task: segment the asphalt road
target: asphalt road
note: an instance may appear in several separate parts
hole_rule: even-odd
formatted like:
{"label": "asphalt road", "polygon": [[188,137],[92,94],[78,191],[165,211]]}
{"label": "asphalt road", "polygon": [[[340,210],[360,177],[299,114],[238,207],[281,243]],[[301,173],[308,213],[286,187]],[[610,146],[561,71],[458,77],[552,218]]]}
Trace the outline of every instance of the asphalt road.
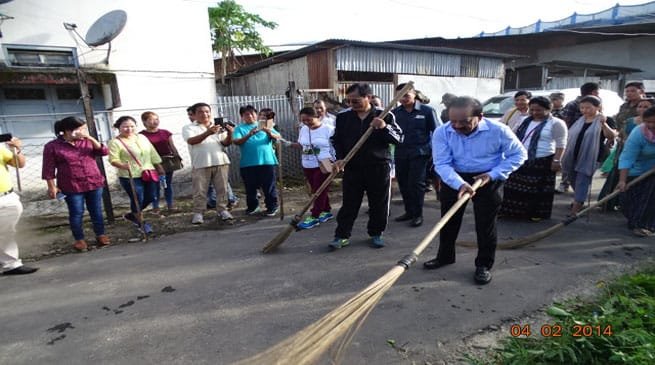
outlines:
{"label": "asphalt road", "polygon": [[[416,229],[392,221],[385,235],[387,247],[379,250],[368,248],[363,208],[355,227],[351,246],[330,254],[326,248],[335,228],[334,222],[293,235],[275,254],[263,255],[259,250],[286,224],[276,219],[265,219],[256,224],[220,231],[189,232],[144,243],[117,246],[82,254],[67,255],[38,262],[39,273],[22,277],[0,277],[0,364],[191,364],[227,364],[261,351],[313,322],[379,277],[416,245],[438,219],[438,204],[431,194],[425,210],[426,224]],[[498,252],[492,283],[484,287],[472,283],[474,250],[459,247],[456,264],[434,271],[421,270],[422,262],[433,257],[436,251],[434,244],[383,298],[353,341],[344,360],[348,364],[442,364],[451,346],[481,329],[538,310],[552,301],[559,293],[575,291],[639,261],[653,256],[653,239],[632,238],[621,215],[593,213],[590,220],[584,218],[547,239],[523,249]],[[557,223],[556,219],[539,223],[501,221],[499,231],[501,239],[526,235]],[[474,240],[472,210],[469,205],[460,239]],[[558,197],[555,218],[563,218],[570,196]],[[402,213],[399,201],[393,204],[392,217]],[[389,345],[387,340],[394,340],[396,349]]]}

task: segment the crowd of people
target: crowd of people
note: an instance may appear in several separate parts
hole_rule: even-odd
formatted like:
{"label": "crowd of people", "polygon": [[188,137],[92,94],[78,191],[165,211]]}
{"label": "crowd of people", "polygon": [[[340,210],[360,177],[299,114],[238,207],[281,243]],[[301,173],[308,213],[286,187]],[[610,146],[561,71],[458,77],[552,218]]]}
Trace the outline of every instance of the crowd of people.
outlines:
{"label": "crowd of people", "polygon": [[[414,227],[423,225],[423,201],[431,179],[435,184],[443,216],[466,192],[472,196],[478,248],[473,279],[480,284],[489,283],[497,245],[496,218],[538,221],[552,217],[554,194],[573,188],[574,194],[568,215],[574,218],[590,198],[592,177],[603,163],[609,189],[625,192],[617,205],[622,209],[635,236],[655,236],[655,177],[643,179],[633,189],[626,189],[629,183],[655,166],[655,102],[644,97],[644,85],[635,81],[625,86],[626,102],[615,117],[603,115],[598,83],[582,84],[579,97],[565,105],[563,93],[533,97],[528,90],[515,92],[514,105],[497,123],[484,117],[479,100],[447,93],[441,98],[444,108],[440,116],[428,105],[429,99],[419,91],[411,87],[389,113],[382,117],[382,102],[366,83],[355,83],[346,90],[346,109],[332,116],[323,99],[299,111],[298,141],[290,144],[301,149],[301,163],[308,186],[314,194],[333,171],[343,172],[342,205],[337,214],[334,237],[328,246],[335,251],[348,245],[365,193],[369,204],[367,230],[372,248],[385,247],[383,234],[387,227],[393,177],[397,180],[405,211],[394,219]],[[72,116],[55,123],[56,138],[44,147],[42,175],[50,198],[66,201],[75,251],[88,250],[83,225],[84,209],[88,210],[98,248],[111,244],[102,218],[102,194],[105,183],[96,160],[107,155],[130,202],[130,212],[122,216],[148,235],[155,229],[144,218],[143,210],[152,205],[152,214],[161,215],[160,198],[162,188],[168,212],[176,210],[172,175],[184,166],[170,131],[160,128],[158,114],[147,111],[140,116],[144,129],[139,132],[135,118],[122,115],[114,124],[118,134],[106,146],[90,136],[85,122]],[[240,150],[239,170],[246,194],[245,215],[276,216],[280,207],[276,182],[277,150],[284,141],[277,128],[274,110],[242,106],[238,125],[221,117],[213,119],[210,104],[197,103],[187,109],[190,121],[181,129],[190,157],[193,196],[192,224],[203,224],[206,209],[215,209],[218,220],[229,223],[235,219],[229,210],[238,203],[228,179],[231,163],[226,149],[233,144]],[[7,166],[21,168],[26,161],[20,153],[21,140],[14,138],[0,152],[0,199],[2,227],[8,238],[0,251],[3,274],[26,274],[37,270],[21,265],[13,232],[22,207],[10,184]],[[424,263],[425,269],[436,269],[455,262],[455,242],[465,213],[462,207],[442,229],[437,257]],[[309,215],[297,225],[299,229],[311,229],[334,218],[327,188],[316,198]],[[347,164],[343,161],[370,126],[374,131]],[[562,173],[559,189],[555,185],[558,171]],[[265,211],[259,206],[263,195]]]}

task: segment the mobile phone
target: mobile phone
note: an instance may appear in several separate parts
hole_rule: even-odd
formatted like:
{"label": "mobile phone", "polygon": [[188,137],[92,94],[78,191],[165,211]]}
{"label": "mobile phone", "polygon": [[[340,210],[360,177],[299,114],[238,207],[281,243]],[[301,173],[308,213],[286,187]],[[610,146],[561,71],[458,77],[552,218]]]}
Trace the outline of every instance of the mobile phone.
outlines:
{"label": "mobile phone", "polygon": [[224,126],[224,118],[222,117],[216,117],[218,118],[214,118],[214,124],[220,126]]}
{"label": "mobile phone", "polygon": [[61,192],[57,192],[56,195],[56,199],[60,201],[64,201],[66,197],[66,195]]}
{"label": "mobile phone", "polygon": [[8,133],[4,134],[0,134],[0,142],[10,142],[13,137],[11,133]]}

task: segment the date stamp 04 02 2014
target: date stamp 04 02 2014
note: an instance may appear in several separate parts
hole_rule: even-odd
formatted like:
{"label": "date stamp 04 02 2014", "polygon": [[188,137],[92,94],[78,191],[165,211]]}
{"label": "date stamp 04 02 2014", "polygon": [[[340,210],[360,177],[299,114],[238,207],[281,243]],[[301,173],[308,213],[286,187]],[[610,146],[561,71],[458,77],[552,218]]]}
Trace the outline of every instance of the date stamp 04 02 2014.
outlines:
{"label": "date stamp 04 02 2014", "polygon": [[[612,325],[574,325],[570,328],[565,328],[561,325],[556,323],[554,324],[544,324],[540,326],[538,333],[544,337],[560,337],[564,336],[581,337],[595,337],[606,336],[608,337],[613,335],[613,330]],[[536,334],[533,330],[532,326],[528,324],[514,324],[510,326],[510,335],[513,337],[530,337]]]}

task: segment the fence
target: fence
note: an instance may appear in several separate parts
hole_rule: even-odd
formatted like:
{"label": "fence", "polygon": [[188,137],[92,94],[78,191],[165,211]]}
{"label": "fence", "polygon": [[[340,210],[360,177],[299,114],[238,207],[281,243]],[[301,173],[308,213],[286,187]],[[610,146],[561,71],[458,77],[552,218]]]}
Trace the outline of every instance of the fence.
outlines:
{"label": "fence", "polygon": [[[28,216],[59,214],[67,213],[66,203],[48,198],[46,184],[41,178],[43,148],[54,136],[54,121],[72,115],[84,118],[82,114],[69,113],[65,115],[52,114],[0,116],[0,120],[11,119],[12,123],[19,126],[23,120],[33,122],[36,116],[44,122],[38,133],[34,134],[18,135],[19,128],[3,128],[3,130],[11,132],[23,141],[23,152],[27,160],[26,166],[19,171],[22,190],[19,194],[25,207],[24,214]],[[277,127],[284,138],[289,141],[296,141],[298,136],[298,124],[285,95],[276,96],[251,96],[219,97],[217,104],[212,105],[215,114],[221,113],[225,117],[238,124],[240,120],[239,107],[252,104],[256,109],[269,108],[275,111]],[[173,140],[184,161],[184,168],[174,173],[173,186],[177,197],[189,196],[191,192],[191,164],[188,150],[181,134],[182,126],[189,121],[184,121],[186,107],[151,109],[159,114],[163,127],[173,132]],[[293,148],[283,148],[282,165],[285,183],[298,183],[304,179],[300,162],[300,150]],[[102,159],[106,174],[113,206],[129,204],[128,197],[119,185],[115,167],[110,165],[107,158]],[[112,112],[105,111],[95,113],[96,124],[101,142],[106,142],[113,137],[110,126],[115,118]],[[227,151],[231,161],[230,180],[233,187],[240,188],[239,162],[240,154],[238,146],[230,146]],[[126,114],[135,116],[138,121],[138,116],[144,109],[118,112],[115,117]],[[17,178],[12,167],[11,172],[13,184],[17,187]],[[301,108],[304,100],[299,96],[296,100]]]}

